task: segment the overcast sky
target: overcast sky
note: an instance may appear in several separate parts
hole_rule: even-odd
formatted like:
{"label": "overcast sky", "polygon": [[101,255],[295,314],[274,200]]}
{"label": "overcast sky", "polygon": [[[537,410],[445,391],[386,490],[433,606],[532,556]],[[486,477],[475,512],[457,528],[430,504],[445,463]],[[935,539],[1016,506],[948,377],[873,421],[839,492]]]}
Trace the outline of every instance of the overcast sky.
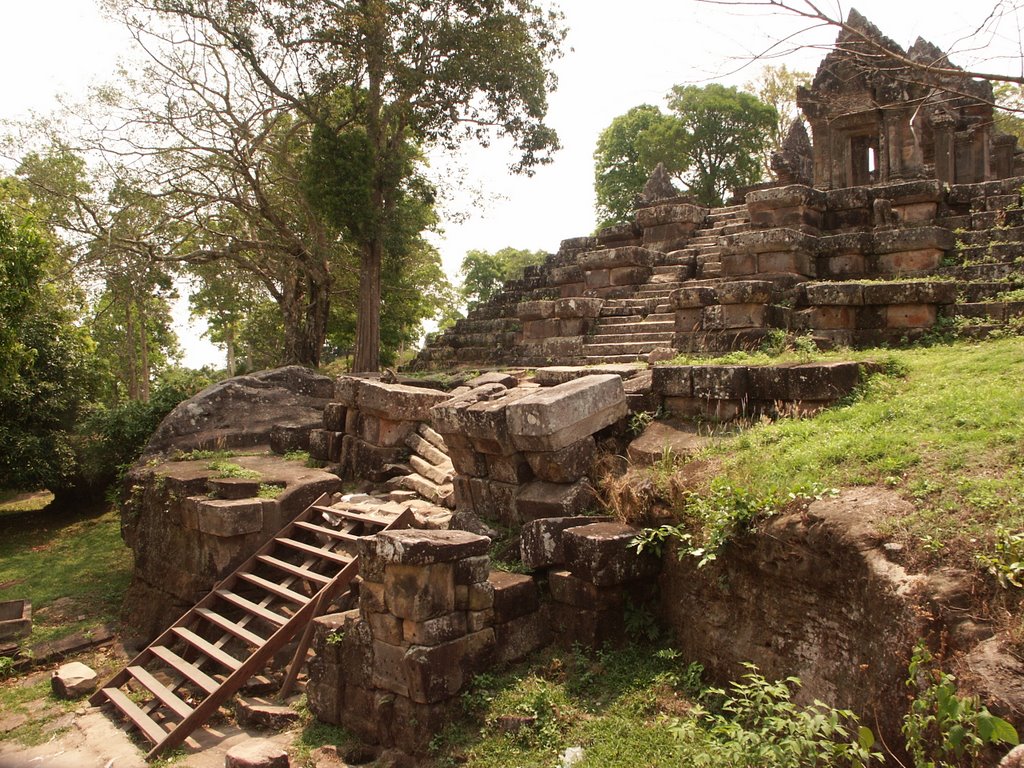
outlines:
{"label": "overcast sky", "polygon": [[[643,102],[659,104],[672,84],[719,81],[738,86],[756,77],[759,63],[736,72],[755,53],[806,25],[792,17],[769,16],[752,8],[727,8],[691,0],[561,0],[570,32],[564,57],[557,65],[559,88],[550,98],[549,123],[558,130],[563,146],[554,164],[525,179],[507,175],[509,156],[498,147],[487,150],[468,148],[458,158],[467,171],[464,184],[453,196],[453,208],[469,215],[463,223],[446,223],[444,236],[438,242],[447,272],[453,276],[467,249],[495,250],[506,246],[554,251],[562,239],[588,234],[593,227],[592,155],[597,135],[614,117]],[[52,110],[57,93],[81,96],[90,83],[108,78],[128,41],[121,29],[101,17],[94,0],[0,0],[0,118],[24,117],[30,110]],[[955,63],[1020,75],[1021,46],[1016,23],[1003,23],[998,36],[957,44],[959,39],[982,23],[997,0],[968,3],[958,0],[860,0],[854,6],[904,48],[920,35],[945,49],[956,46]],[[181,327],[178,331],[188,352],[186,364],[223,363],[220,353],[196,340],[200,330]],[[774,61],[795,69],[814,70],[824,51],[811,48]],[[823,45],[835,37],[834,30],[822,31],[800,40]],[[823,0],[824,6],[844,16],[850,5]],[[444,161],[438,159],[434,166],[443,172]]]}

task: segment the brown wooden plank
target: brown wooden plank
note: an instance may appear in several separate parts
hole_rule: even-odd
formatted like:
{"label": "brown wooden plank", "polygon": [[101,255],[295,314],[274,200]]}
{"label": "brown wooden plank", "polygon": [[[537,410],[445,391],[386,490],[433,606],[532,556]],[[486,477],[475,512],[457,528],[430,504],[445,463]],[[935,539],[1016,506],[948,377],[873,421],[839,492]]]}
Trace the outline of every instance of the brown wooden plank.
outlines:
{"label": "brown wooden plank", "polygon": [[289,589],[285,586],[263,578],[251,573],[242,572],[238,574],[240,579],[260,587],[266,591],[276,596],[300,605],[306,604],[310,598],[306,596]]}
{"label": "brown wooden plank", "polygon": [[241,666],[241,662],[223,650],[186,627],[174,627],[172,631],[183,640],[214,661],[232,671]]}
{"label": "brown wooden plank", "polygon": [[160,745],[168,734],[162,727],[151,718],[125,694],[117,688],[103,688],[102,692],[110,702],[128,718],[142,733],[147,739],[155,745]]}
{"label": "brown wooden plank", "polygon": [[280,544],[288,547],[332,562],[343,566],[349,564],[354,558],[325,550],[285,537],[275,540]]}
{"label": "brown wooden plank", "polygon": [[362,537],[349,533],[308,522],[300,521],[295,521],[295,527],[318,534],[324,535],[336,540],[345,541],[351,543],[357,542]]}
{"label": "brown wooden plank", "polygon": [[329,583],[330,578],[321,574],[316,573],[301,566],[292,564],[269,555],[261,555],[257,559],[261,562],[271,567],[299,578],[311,581],[321,585]]}
{"label": "brown wooden plank", "polygon": [[333,507],[314,505],[313,509],[318,512],[324,513],[325,512],[331,515],[383,529],[394,521],[367,515],[347,509]]}
{"label": "brown wooden plank", "polygon": [[166,647],[157,645],[150,647],[149,651],[181,675],[195,683],[208,694],[217,690],[221,684],[207,674]]}
{"label": "brown wooden plank", "polygon": [[257,604],[226,589],[217,589],[216,594],[226,601],[234,605],[279,627],[287,623],[288,618],[279,614],[269,610],[262,606]]}
{"label": "brown wooden plank", "polygon": [[259,647],[265,642],[265,638],[228,619],[212,610],[204,608],[197,608],[196,613],[204,619],[221,629],[250,644]]}
{"label": "brown wooden plank", "polygon": [[158,699],[182,719],[186,718],[192,713],[193,709],[162,683],[141,666],[128,666],[128,672]]}

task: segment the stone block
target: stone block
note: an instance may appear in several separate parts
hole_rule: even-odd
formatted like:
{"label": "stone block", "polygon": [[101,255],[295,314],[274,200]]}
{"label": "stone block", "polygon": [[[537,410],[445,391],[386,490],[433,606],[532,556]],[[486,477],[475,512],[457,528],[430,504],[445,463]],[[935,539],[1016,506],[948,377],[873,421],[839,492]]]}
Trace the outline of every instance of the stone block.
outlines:
{"label": "stone block", "polygon": [[55,696],[64,699],[76,699],[92,693],[96,688],[99,682],[98,674],[84,663],[75,661],[63,664],[51,674],[51,688]]}
{"label": "stone block", "polygon": [[558,645],[564,648],[580,646],[594,649],[609,646],[620,646],[625,642],[625,634],[622,610],[592,610],[584,608],[572,608],[561,611],[554,638]]}
{"label": "stone block", "polygon": [[716,289],[710,286],[694,286],[678,288],[670,294],[670,304],[673,308],[682,309],[698,308],[718,303],[718,298]]}
{"label": "stone block", "polygon": [[767,281],[750,280],[748,281],[735,281],[723,283],[716,287],[716,291],[718,302],[724,305],[735,304],[766,304],[771,301],[772,291],[772,284]]}
{"label": "stone block", "polygon": [[348,407],[342,403],[336,402],[330,402],[325,407],[323,417],[323,428],[330,431],[341,432],[345,431],[345,426]]}
{"label": "stone block", "polygon": [[[359,609],[363,614],[376,613],[385,613],[387,610],[384,593],[384,586],[382,582],[372,581],[361,578],[358,591],[359,597]],[[380,576],[383,578],[383,571]],[[361,561],[360,566],[364,565]]]}
{"label": "stone block", "polygon": [[311,458],[321,461],[334,461],[336,457],[330,455],[329,448],[332,433],[322,429],[313,429],[309,431],[309,439],[308,448]]}
{"label": "stone block", "polygon": [[359,384],[362,379],[352,376],[342,376],[335,381],[334,388],[334,400],[349,408],[354,407],[357,401],[357,393]]}
{"label": "stone block", "polygon": [[703,308],[676,309],[674,316],[674,329],[676,332],[685,333],[697,331],[703,329]]}
{"label": "stone block", "polygon": [[652,382],[651,387],[652,391],[661,396],[690,397],[693,391],[692,366],[654,366],[652,373]]}
{"label": "stone block", "polygon": [[416,621],[424,621],[442,616],[454,610],[455,604],[453,569],[449,562],[427,566],[415,565],[388,565],[385,570],[384,581],[386,606],[391,613],[400,618]]}
{"label": "stone block", "polygon": [[584,336],[589,330],[593,321],[585,318],[566,318],[559,320],[559,335],[564,337],[567,336]]}
{"label": "stone block", "polygon": [[390,644],[376,639],[372,644],[373,665],[371,682],[373,687],[382,689],[403,696],[409,697],[409,683],[407,666],[405,660],[407,649],[404,645]]}
{"label": "stone block", "polygon": [[475,514],[494,520],[498,520],[507,525],[516,525],[519,521],[516,509],[516,495],[519,488],[518,484],[510,484],[491,480],[474,478],[470,484]]}
{"label": "stone block", "polygon": [[703,222],[707,212],[705,208],[688,203],[668,203],[660,205],[649,206],[636,210],[637,224],[644,229],[667,224],[680,222],[698,225]]}
{"label": "stone block", "polygon": [[[517,386],[519,382],[517,378],[513,374],[497,371],[489,371],[471,379],[466,382],[465,386],[473,388],[496,383],[509,389]],[[435,443],[440,449],[444,447],[443,441],[440,443]],[[425,432],[424,437],[430,439]]]}
{"label": "stone block", "polygon": [[[588,436],[559,450],[548,452],[529,452],[524,455],[529,467],[539,480],[555,483],[573,483],[586,475],[596,454],[596,442],[592,436]],[[523,482],[529,478],[528,474],[517,482]]]}
{"label": "stone block", "polygon": [[402,447],[384,447],[375,445],[352,435],[345,435],[342,442],[340,462],[348,475],[354,478],[376,482],[382,481],[388,477],[388,465],[401,463],[409,452]]}
{"label": "stone block", "polygon": [[864,304],[920,304],[924,303],[941,304],[951,304],[957,301],[958,285],[954,282],[925,282],[888,282],[868,283],[864,285]]}
{"label": "stone block", "polygon": [[220,537],[231,537],[261,532],[263,528],[263,507],[260,499],[243,499],[239,500],[219,499],[208,499],[198,503],[197,507],[198,527],[201,532]]}
{"label": "stone block", "polygon": [[531,467],[522,453],[514,453],[507,456],[487,455],[486,462],[487,476],[499,482],[517,485],[529,481],[532,477]]}
{"label": "stone block", "polygon": [[568,517],[582,514],[592,507],[596,498],[593,489],[587,481],[581,480],[571,485],[560,484],[537,481],[523,486],[519,491],[516,500],[517,518],[523,523],[545,517]]}
{"label": "stone block", "polygon": [[646,283],[652,272],[651,267],[620,267],[609,270],[609,284],[612,286],[630,286],[641,285]]}
{"label": "stone block", "polygon": [[626,604],[627,594],[622,585],[600,586],[574,575],[569,570],[553,570],[548,573],[548,583],[552,601],[577,608],[586,608],[592,610],[606,610],[623,611]]}
{"label": "stone block", "polygon": [[357,429],[349,433],[372,445],[387,448],[404,446],[407,438],[415,432],[417,423],[412,421],[396,421],[370,413],[361,413],[358,418]]}
{"label": "stone block", "polygon": [[659,568],[659,560],[648,554],[637,554],[631,544],[638,533],[638,529],[619,523],[608,522],[591,524],[567,529],[563,532],[567,568],[576,576],[600,586],[620,584],[655,576]]}
{"label": "stone block", "polygon": [[549,388],[541,388],[507,406],[508,428],[515,446],[523,451],[552,451],[561,449],[588,436],[613,423],[628,413],[621,377],[613,374],[604,374],[584,377]]}
{"label": "stone block", "polygon": [[830,330],[853,329],[857,324],[857,308],[846,306],[821,306],[812,308],[807,315],[808,328],[816,330]]}
{"label": "stone block", "polygon": [[453,435],[466,435],[464,411],[471,405],[478,403],[499,400],[505,396],[507,389],[504,385],[494,382],[473,389],[463,394],[450,398],[446,401],[433,407],[430,412],[430,421],[432,428],[444,437],[447,444],[451,447],[456,444],[448,436]]}
{"label": "stone block", "polygon": [[559,286],[564,285],[574,285],[583,283],[584,270],[580,264],[573,264],[568,266],[552,268],[549,278],[551,285]]}
{"label": "stone block", "polygon": [[469,585],[467,589],[467,609],[473,611],[492,610],[494,605],[494,588],[488,579],[487,581],[479,582]]}
{"label": "stone block", "polygon": [[805,284],[802,288],[808,304],[813,305],[848,306],[858,306],[864,304],[864,286],[860,283],[826,283]]}
{"label": "stone block", "polygon": [[467,585],[486,581],[489,575],[490,567],[490,558],[486,555],[465,558],[455,562],[454,567],[454,579],[456,585]]}
{"label": "stone block", "polygon": [[382,532],[376,535],[374,545],[377,556],[388,565],[392,564],[413,566],[448,563],[458,560],[487,554],[490,544],[489,539],[464,531],[428,531],[407,529]]}
{"label": "stone block", "polygon": [[609,517],[583,516],[539,518],[525,523],[520,532],[520,557],[524,566],[532,570],[563,564],[565,560],[565,554],[562,537],[562,533],[565,529],[597,522],[611,521]]}
{"label": "stone block", "polygon": [[934,325],[937,315],[937,307],[933,304],[901,304],[897,305],[890,305],[885,308],[885,327],[890,328],[929,328]]}
{"label": "stone block", "polygon": [[493,619],[494,611],[490,609],[478,611],[466,611],[466,626],[468,632],[475,632],[493,626],[494,621]]}
{"label": "stone block", "polygon": [[294,451],[309,451],[309,438],[312,427],[302,424],[274,424],[270,432],[270,446],[273,453],[281,455]]}
{"label": "stone block", "polygon": [[422,703],[436,703],[456,696],[475,672],[482,671],[492,662],[495,646],[495,635],[492,629],[488,628],[432,647],[414,646],[409,649],[404,660],[407,673],[408,687],[408,696],[412,701]]}
{"label": "stone block", "polygon": [[524,342],[539,340],[561,336],[560,330],[561,326],[559,320],[555,318],[549,318],[541,320],[527,320],[522,322],[522,338]]}
{"label": "stone block", "polygon": [[749,251],[735,251],[731,252],[723,252],[720,257],[720,272],[723,277],[738,277],[755,275],[758,271],[758,263],[757,254]]}
{"label": "stone block", "polygon": [[367,613],[365,618],[374,639],[393,645],[401,645],[403,641],[403,620],[388,613]]}
{"label": "stone block", "polygon": [[814,256],[811,252],[803,251],[774,251],[759,253],[757,257],[757,274],[766,274],[787,273],[808,276],[816,276],[816,261]]}
{"label": "stone block", "polygon": [[519,303],[516,307],[516,316],[521,320],[525,321],[544,320],[554,317],[555,303],[553,300],[534,300]]}
{"label": "stone block", "polygon": [[758,328],[765,327],[768,304],[722,304],[721,309],[721,325],[722,329]]}
{"label": "stone block", "polygon": [[462,475],[473,477],[486,477],[488,474],[487,456],[472,449],[465,450],[461,449],[449,448],[449,455],[456,472]]}
{"label": "stone block", "polygon": [[361,411],[397,421],[427,421],[432,407],[449,399],[449,395],[442,391],[398,384],[389,384],[367,379],[359,380],[356,399],[356,405]]}
{"label": "stone block", "polygon": [[609,270],[614,268],[638,266],[643,267],[649,267],[654,263],[655,253],[645,248],[634,246],[619,247],[589,252],[580,257],[579,263],[584,271],[599,270]]}
{"label": "stone block", "polygon": [[551,641],[551,623],[543,611],[536,611],[507,622],[495,625],[493,629],[496,641],[495,663],[504,664],[524,659],[536,651],[548,645]]}
{"label": "stone block", "polygon": [[696,398],[718,400],[742,399],[746,395],[747,385],[747,369],[743,366],[720,365],[710,366],[692,366],[691,371],[693,386],[692,396]]}
{"label": "stone block", "polygon": [[916,250],[887,253],[878,256],[878,271],[884,274],[899,274],[915,272],[922,272],[935,270],[939,266],[944,255],[944,251],[939,249],[918,249]]}
{"label": "stone block", "polygon": [[273,704],[261,698],[249,698],[237,697],[234,703],[235,720],[242,728],[266,731],[282,731],[298,721],[300,716],[298,712],[290,706],[283,704]]}
{"label": "stone block", "polygon": [[606,269],[594,269],[585,271],[584,288],[588,291],[593,291],[611,286],[611,277],[610,270]]}
{"label": "stone block", "polygon": [[597,298],[572,297],[559,299],[554,302],[554,316],[561,318],[584,318],[593,319],[598,317],[604,304],[604,300]]}
{"label": "stone block", "polygon": [[797,365],[785,368],[786,393],[785,399],[793,401],[834,401],[850,393],[860,380],[860,364],[853,362],[837,362]]}
{"label": "stone block", "polygon": [[256,479],[226,477],[224,478],[209,478],[206,483],[211,496],[218,499],[228,500],[251,499],[258,496],[260,485],[260,481]]}
{"label": "stone block", "polygon": [[488,580],[492,594],[491,603],[494,613],[494,621],[498,623],[507,622],[537,610],[539,606],[538,588],[534,579],[528,575],[511,573],[500,571],[491,571]]}
{"label": "stone block", "polygon": [[288,753],[277,744],[267,739],[250,738],[232,746],[227,752],[224,761],[225,768],[289,768],[290,764]]}
{"label": "stone block", "polygon": [[435,646],[465,635],[467,631],[467,619],[465,611],[456,611],[439,617],[422,621],[405,620],[401,625],[401,630],[400,634],[405,643],[426,646]]}

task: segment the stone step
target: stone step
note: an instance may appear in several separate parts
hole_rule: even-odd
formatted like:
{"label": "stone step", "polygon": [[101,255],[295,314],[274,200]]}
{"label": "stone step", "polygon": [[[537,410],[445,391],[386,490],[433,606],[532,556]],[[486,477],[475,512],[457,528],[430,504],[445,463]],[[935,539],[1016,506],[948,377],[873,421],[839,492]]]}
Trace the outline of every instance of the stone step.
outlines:
{"label": "stone step", "polygon": [[690,267],[676,266],[678,267],[671,267],[672,272],[661,272],[653,274],[647,285],[666,286],[678,286],[688,279],[690,271]]}
{"label": "stone step", "polygon": [[953,258],[962,259],[964,263],[983,264],[1008,263],[1024,257],[1024,242],[995,242],[985,245],[958,247],[953,254]]}
{"label": "stone step", "polygon": [[997,281],[1018,276],[1020,269],[1017,265],[1010,263],[996,263],[992,264],[975,264],[963,266],[950,266],[937,268],[934,273],[939,276],[950,277],[958,280],[971,282],[980,281],[984,282],[991,281]]}
{"label": "stone step", "polygon": [[1024,242],[1024,226],[1015,226],[1017,227],[997,228],[955,233],[956,242],[961,242],[968,246],[981,245],[987,245],[991,243],[1001,243]]}
{"label": "stone step", "polygon": [[655,342],[662,346],[666,345],[670,346],[674,335],[674,330],[664,331],[653,331],[649,332],[640,330],[643,326],[633,326],[637,329],[626,333],[610,334],[598,334],[588,338],[588,343],[583,346],[586,351],[590,345],[604,345],[634,342]]}
{"label": "stone step", "polygon": [[583,354],[589,358],[599,356],[603,359],[607,359],[611,356],[636,356],[645,355],[666,344],[654,341],[631,341],[625,342],[602,344],[583,344]]}
{"label": "stone step", "polygon": [[614,327],[620,325],[625,325],[642,322],[643,318],[640,314],[633,314],[625,315],[605,316],[602,314],[599,319],[599,327]]}
{"label": "stone step", "polygon": [[984,318],[999,322],[1005,322],[1011,319],[1024,316],[1024,301],[989,301],[991,302],[967,303],[959,303],[954,306],[954,312],[956,316],[972,318]]}
{"label": "stone step", "polygon": [[595,335],[620,334],[631,332],[635,330],[643,332],[674,332],[675,322],[674,317],[672,319],[660,320],[638,320],[634,323],[600,324],[595,331]]}
{"label": "stone step", "polygon": [[649,353],[603,354],[581,357],[581,364],[589,366],[614,363],[621,364],[640,362],[646,363],[646,358]]}
{"label": "stone step", "polygon": [[738,233],[751,231],[751,227],[748,221],[743,223],[729,224],[722,226],[719,231],[721,236],[729,235]]}
{"label": "stone step", "polygon": [[988,282],[981,281],[960,283],[958,287],[960,295],[966,303],[976,303],[991,299],[998,299],[999,295],[1011,290],[1024,288],[1024,279],[1014,283],[1004,281]]}
{"label": "stone step", "polygon": [[972,202],[972,211],[976,209],[984,212],[1000,211],[1012,207],[1020,206],[1020,194],[1007,194],[1005,195],[995,195],[977,199]]}

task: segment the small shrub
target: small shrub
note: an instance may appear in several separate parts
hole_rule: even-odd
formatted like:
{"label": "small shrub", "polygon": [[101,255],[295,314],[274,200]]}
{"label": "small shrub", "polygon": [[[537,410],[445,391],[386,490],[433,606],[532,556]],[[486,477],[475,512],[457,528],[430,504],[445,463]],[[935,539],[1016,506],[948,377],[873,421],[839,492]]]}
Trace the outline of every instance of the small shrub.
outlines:
{"label": "small shrub", "polygon": [[1011,586],[1019,589],[1024,587],[1024,532],[1014,533],[1002,526],[997,526],[996,531],[996,540],[992,551],[975,555],[977,562],[991,574],[996,577],[1002,587],[1007,588]]}
{"label": "small shrub", "polygon": [[771,683],[758,673],[756,666],[747,664],[748,671],[739,682],[732,683],[729,689],[708,689],[707,698],[721,700],[713,712],[698,705],[692,711],[693,716],[684,720],[673,718],[670,722],[670,729],[683,748],[685,759],[680,763],[697,768],[728,766],[757,766],[761,768],[815,768],[819,766],[845,766],[861,768],[882,760],[882,755],[872,751],[874,737],[870,729],[860,725],[857,717],[850,711],[831,708],[818,701],[808,707],[799,707],[791,702],[791,690],[799,686],[799,679],[792,677]]}
{"label": "small shrub", "polygon": [[907,687],[916,692],[902,726],[908,752],[914,761],[914,768],[952,768],[962,766],[979,767],[983,751],[987,745],[1000,744],[1018,744],[1018,735],[1010,723],[991,714],[979,701],[978,696],[958,696],[954,677],[936,667],[934,658],[922,642],[916,646],[909,668]]}
{"label": "small shrub", "polygon": [[247,469],[236,463],[220,460],[209,462],[207,468],[217,473],[217,478],[227,478],[258,479],[262,476],[258,471]]}

